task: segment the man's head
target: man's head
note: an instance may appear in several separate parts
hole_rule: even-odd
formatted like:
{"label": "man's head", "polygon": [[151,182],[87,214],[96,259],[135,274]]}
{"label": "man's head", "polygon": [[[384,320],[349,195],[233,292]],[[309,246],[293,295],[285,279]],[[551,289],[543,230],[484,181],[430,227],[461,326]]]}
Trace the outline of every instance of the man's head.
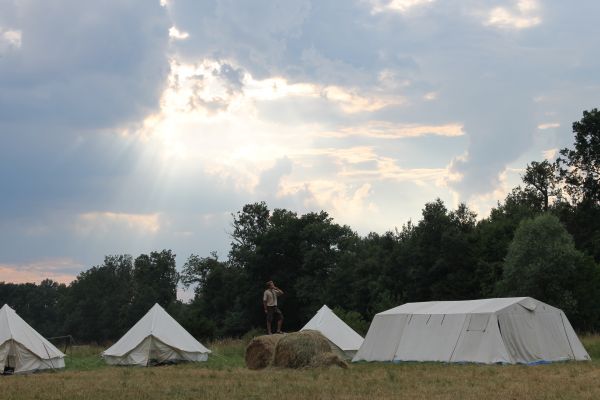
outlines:
{"label": "man's head", "polygon": [[266,282],[266,287],[267,289],[271,289],[275,287],[274,282],[271,280]]}

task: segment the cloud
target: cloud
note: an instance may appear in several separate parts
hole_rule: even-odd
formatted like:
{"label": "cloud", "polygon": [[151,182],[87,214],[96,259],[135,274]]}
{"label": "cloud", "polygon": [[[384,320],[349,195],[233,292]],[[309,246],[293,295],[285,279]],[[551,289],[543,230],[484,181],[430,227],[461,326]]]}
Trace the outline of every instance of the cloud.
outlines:
{"label": "cloud", "polygon": [[154,234],[158,232],[161,227],[159,214],[133,214],[109,212],[88,212],[79,215],[75,228],[80,234],[87,235],[93,232],[107,234],[113,231],[121,231],[125,230],[133,232],[136,234]]}
{"label": "cloud", "polygon": [[423,204],[439,196],[451,204],[463,199],[473,203],[483,215],[519,178],[517,171],[533,159],[571,144],[570,122],[581,118],[581,110],[597,106],[600,83],[596,18],[600,5],[591,1],[574,8],[570,3],[501,0],[385,1],[294,0],[241,2],[231,0],[109,1],[92,5],[73,0],[43,1],[0,1],[0,185],[3,189],[0,211],[0,262],[19,268],[34,259],[72,259],[87,266],[100,262],[105,254],[124,252],[135,254],[167,247],[181,255],[227,249],[230,214],[249,202],[266,200],[271,207],[285,207],[301,212],[323,208],[361,232],[389,229],[417,216]]}
{"label": "cloud", "polygon": [[198,2],[191,0],[181,0],[165,4],[177,28],[189,33],[192,38],[202,38],[195,41],[188,40],[177,43],[177,50],[184,61],[207,58],[220,59],[233,59],[250,70],[253,75],[260,78],[266,75],[273,75],[272,65],[285,58],[287,39],[296,37],[299,33],[303,22],[311,10],[311,1],[260,0],[244,3],[229,0]]}
{"label": "cloud", "polygon": [[550,123],[546,123],[540,124],[536,127],[540,130],[544,130],[549,129],[558,128],[560,127],[560,123],[556,122],[548,122]]}
{"label": "cloud", "polygon": [[400,124],[383,121],[370,121],[364,124],[345,127],[342,127],[334,131],[325,133],[325,135],[330,135],[335,137],[362,136],[374,138],[389,139],[395,139],[426,136],[427,135],[433,135],[451,137],[456,137],[465,135],[462,124],[453,123],[438,125]]}
{"label": "cloud", "polygon": [[[10,29],[0,31],[0,43],[9,42],[12,47],[18,47],[18,51],[4,52],[0,66],[0,129],[6,134],[12,134],[11,124],[32,124],[38,127],[60,125],[63,131],[69,132],[70,128],[85,129],[112,128],[116,125],[134,122],[158,106],[158,97],[168,70],[167,55],[169,21],[166,11],[157,3],[138,0],[126,2],[114,0],[95,5],[85,4],[72,0],[64,0],[40,3],[35,1],[25,0],[11,11]],[[5,26],[0,19],[0,30]]]}
{"label": "cloud", "polygon": [[0,26],[0,55],[5,52],[11,50],[15,50],[20,48],[22,44],[22,32],[19,30],[3,30]]}
{"label": "cloud", "polygon": [[290,174],[292,171],[292,163],[288,157],[283,157],[275,162],[275,164],[261,173],[258,183],[254,190],[257,193],[266,197],[274,197],[274,195],[278,194],[280,190],[280,183],[283,177]]}
{"label": "cloud", "polygon": [[554,161],[558,153],[559,149],[557,148],[553,148],[551,149],[544,150],[542,153],[545,160]]}
{"label": "cloud", "polygon": [[492,26],[500,28],[515,29],[519,30],[533,27],[539,25],[542,21],[541,17],[536,13],[539,11],[540,6],[537,0],[517,0],[515,5],[512,9],[505,7],[496,7],[490,11],[486,24]]}
{"label": "cloud", "polygon": [[378,211],[376,205],[369,200],[372,194],[371,189],[371,184],[365,183],[357,186],[338,181],[324,180],[313,180],[309,182],[303,183],[282,182],[281,195],[285,198],[298,198],[302,200],[301,206],[308,210],[323,209],[332,215],[345,223],[357,222],[368,214],[375,213]]}
{"label": "cloud", "polygon": [[371,5],[372,9],[372,13],[392,12],[405,13],[410,11],[414,8],[429,5],[435,2],[435,0],[370,0]]}
{"label": "cloud", "polygon": [[51,279],[58,282],[67,284],[74,280],[79,272],[83,269],[82,265],[71,259],[51,259],[24,264],[4,264],[0,263],[0,282],[25,283],[39,283],[45,279]]}
{"label": "cloud", "polygon": [[188,38],[189,34],[186,32],[182,32],[178,30],[175,26],[172,26],[169,30],[169,37],[174,40],[184,40]]}

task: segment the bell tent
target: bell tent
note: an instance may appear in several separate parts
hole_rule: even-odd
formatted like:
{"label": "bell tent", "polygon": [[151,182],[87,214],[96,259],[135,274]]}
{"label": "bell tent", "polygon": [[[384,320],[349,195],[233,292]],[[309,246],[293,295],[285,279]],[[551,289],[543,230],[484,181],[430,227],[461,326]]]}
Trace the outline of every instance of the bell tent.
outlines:
{"label": "bell tent", "polygon": [[117,365],[134,365],[145,366],[169,362],[190,361],[198,362],[207,360],[210,351],[199,342],[190,334],[157,303],[118,341],[102,353],[103,358],[108,364]]}
{"label": "bell tent", "polygon": [[526,364],[570,360],[591,360],[562,310],[528,297],[459,301],[441,301],[408,303],[377,314],[374,318],[363,344],[352,361],[427,361]]}
{"label": "bell tent", "polygon": [[30,372],[38,370],[65,368],[64,359],[65,355],[29,325],[11,308],[5,304],[0,310],[0,374],[7,368],[13,369],[14,373]]}
{"label": "bell tent", "polygon": [[314,330],[319,331],[329,340],[332,345],[333,350],[346,358],[351,359],[360,347],[363,341],[363,338],[338,317],[330,308],[324,305],[306,325],[300,330]]}

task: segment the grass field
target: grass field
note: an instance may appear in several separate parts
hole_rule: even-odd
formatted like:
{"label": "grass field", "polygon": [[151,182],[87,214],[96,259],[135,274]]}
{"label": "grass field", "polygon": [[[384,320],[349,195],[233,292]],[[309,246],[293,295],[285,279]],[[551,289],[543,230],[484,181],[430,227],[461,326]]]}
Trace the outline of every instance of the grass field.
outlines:
{"label": "grass field", "polygon": [[337,368],[313,370],[277,370],[249,371],[244,366],[243,353],[245,344],[241,341],[223,341],[210,344],[213,354],[206,363],[187,364],[148,368],[106,366],[98,356],[101,348],[77,347],[67,359],[65,371],[0,377],[0,399],[88,399],[92,400],[109,399],[307,399],[361,399],[365,398],[388,399],[540,399],[600,399],[600,336],[586,336],[582,339],[594,362],[570,362],[536,366],[462,365],[435,363],[365,363],[353,364],[346,370]]}

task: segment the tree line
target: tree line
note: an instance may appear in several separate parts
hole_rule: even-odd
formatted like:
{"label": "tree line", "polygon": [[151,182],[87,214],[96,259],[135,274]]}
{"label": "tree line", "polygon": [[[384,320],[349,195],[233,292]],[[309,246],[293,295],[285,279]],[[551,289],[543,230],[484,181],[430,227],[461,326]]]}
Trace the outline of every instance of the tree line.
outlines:
{"label": "tree line", "polygon": [[[464,203],[451,210],[439,199],[425,204],[418,222],[409,221],[393,231],[360,236],[348,226],[337,224],[325,211],[300,214],[284,209],[271,209],[263,202],[248,204],[232,216],[231,246],[227,257],[221,260],[215,253],[203,256],[193,254],[188,257],[181,272],[176,271],[175,255],[169,249],[133,257],[126,255],[107,256],[102,264],[83,272],[68,286],[45,279],[40,285],[0,283],[0,303],[7,303],[45,336],[70,334],[82,342],[110,342],[121,336],[157,301],[197,338],[209,338],[242,335],[265,324],[261,298],[265,282],[272,279],[287,293],[279,300],[284,313],[286,330],[298,329],[325,303],[358,331],[364,334],[372,317],[378,312],[408,302],[436,300],[456,300],[512,296],[531,296],[563,309],[578,331],[596,331],[600,329],[600,160],[600,111],[594,109],[583,113],[583,118],[573,124],[574,147],[561,150],[556,161],[532,161],[522,174],[522,184],[514,189],[492,209],[488,217],[481,219]],[[179,302],[176,295],[178,284],[194,289],[194,299],[188,303]]]}

